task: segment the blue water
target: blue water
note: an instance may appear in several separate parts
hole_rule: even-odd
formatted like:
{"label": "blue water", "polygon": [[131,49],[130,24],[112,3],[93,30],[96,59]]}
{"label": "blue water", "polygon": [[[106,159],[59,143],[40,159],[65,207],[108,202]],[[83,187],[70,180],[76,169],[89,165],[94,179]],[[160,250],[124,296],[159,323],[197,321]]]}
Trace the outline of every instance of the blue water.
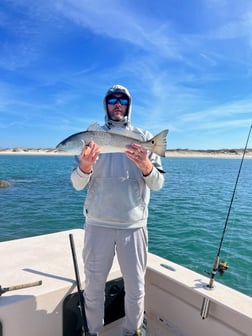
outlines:
{"label": "blue water", "polygon": [[[165,158],[163,162],[164,168],[167,172],[165,186],[161,191],[152,193],[150,206],[149,227],[149,247],[150,251],[203,274],[207,271],[212,271],[213,263],[217,253],[240,164],[240,159],[176,158]],[[84,222],[82,210],[85,191],[76,192],[72,187],[69,180],[73,157],[65,156],[0,155],[0,179],[10,181],[11,187],[0,189],[0,241],[4,241],[75,228],[82,228]],[[228,262],[229,268],[222,277],[218,274],[215,279],[252,297],[252,164],[252,160],[245,159],[242,168],[227,226],[220,254],[220,258]]]}

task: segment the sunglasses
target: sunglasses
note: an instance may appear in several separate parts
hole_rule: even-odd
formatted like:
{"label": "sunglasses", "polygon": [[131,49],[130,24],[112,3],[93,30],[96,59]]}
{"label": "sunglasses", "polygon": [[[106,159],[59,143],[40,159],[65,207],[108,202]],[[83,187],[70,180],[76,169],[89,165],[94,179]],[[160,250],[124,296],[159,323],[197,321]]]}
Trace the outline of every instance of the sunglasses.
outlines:
{"label": "sunglasses", "polygon": [[107,100],[107,104],[115,105],[115,104],[119,102],[122,105],[127,105],[129,104],[129,100],[126,98],[119,98],[115,97],[113,98],[108,98]]}

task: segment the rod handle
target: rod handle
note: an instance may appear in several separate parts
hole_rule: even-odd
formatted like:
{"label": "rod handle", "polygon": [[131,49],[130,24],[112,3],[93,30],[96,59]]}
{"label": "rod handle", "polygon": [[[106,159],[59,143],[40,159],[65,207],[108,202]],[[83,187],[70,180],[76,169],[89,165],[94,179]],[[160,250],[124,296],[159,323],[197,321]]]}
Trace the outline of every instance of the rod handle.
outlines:
{"label": "rod handle", "polygon": [[211,276],[208,287],[211,288],[213,288],[214,280],[216,274],[218,269],[219,261],[219,256],[216,256],[213,266],[212,273],[211,271]]}
{"label": "rod handle", "polygon": [[0,295],[4,293],[9,291],[13,291],[17,290],[31,287],[38,286],[42,284],[42,280],[38,281],[24,284],[17,285],[4,288],[1,288],[1,285],[0,288]]}

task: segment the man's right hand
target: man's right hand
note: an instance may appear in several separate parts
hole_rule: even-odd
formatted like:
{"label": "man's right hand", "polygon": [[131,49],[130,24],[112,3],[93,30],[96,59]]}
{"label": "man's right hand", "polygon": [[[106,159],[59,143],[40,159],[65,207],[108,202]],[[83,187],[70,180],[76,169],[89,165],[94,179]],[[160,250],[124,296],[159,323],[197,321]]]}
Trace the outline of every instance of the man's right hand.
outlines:
{"label": "man's right hand", "polygon": [[79,157],[80,158],[80,162],[79,167],[81,171],[87,174],[90,174],[92,171],[94,163],[96,162],[100,153],[100,149],[97,144],[93,141],[90,141],[90,143],[84,146],[82,151]]}

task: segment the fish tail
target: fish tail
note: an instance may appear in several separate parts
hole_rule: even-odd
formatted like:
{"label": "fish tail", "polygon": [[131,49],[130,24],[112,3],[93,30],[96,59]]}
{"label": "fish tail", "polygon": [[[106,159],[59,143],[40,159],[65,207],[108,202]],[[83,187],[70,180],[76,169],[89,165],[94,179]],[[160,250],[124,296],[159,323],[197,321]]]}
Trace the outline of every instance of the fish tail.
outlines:
{"label": "fish tail", "polygon": [[165,130],[164,130],[152,138],[149,142],[151,145],[151,151],[154,153],[159,155],[160,156],[165,157],[166,148],[167,146],[166,137],[168,133],[168,129],[167,129]]}

